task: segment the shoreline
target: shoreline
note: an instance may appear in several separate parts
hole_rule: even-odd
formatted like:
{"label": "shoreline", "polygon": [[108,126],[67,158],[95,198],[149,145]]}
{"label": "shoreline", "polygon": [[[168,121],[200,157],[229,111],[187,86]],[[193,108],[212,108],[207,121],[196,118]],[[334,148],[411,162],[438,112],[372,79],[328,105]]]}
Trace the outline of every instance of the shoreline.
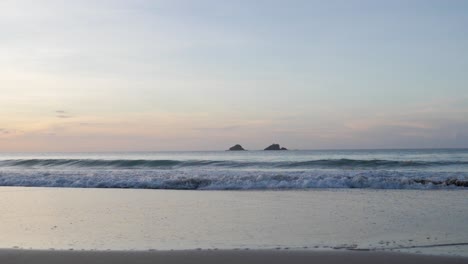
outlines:
{"label": "shoreline", "polygon": [[374,250],[393,249],[398,252],[421,253],[435,255],[468,256],[468,236],[464,231],[466,224],[466,193],[461,191],[444,191],[430,192],[418,190],[356,190],[282,191],[192,191],[126,189],[34,188],[0,187],[0,234],[0,249],[46,249],[65,250],[72,248],[76,252],[82,250],[170,250],[213,249],[226,250],[235,249],[266,250],[279,248],[321,250],[337,249]]}
{"label": "shoreline", "polygon": [[197,263],[213,264],[218,263],[262,263],[266,262],[270,264],[281,263],[290,263],[294,264],[305,263],[327,263],[331,264],[358,263],[368,264],[375,263],[403,263],[428,264],[445,263],[449,264],[468,263],[468,257],[423,255],[417,254],[395,252],[373,251],[368,252],[356,251],[339,251],[335,250],[327,251],[303,250],[203,250],[125,251],[114,250],[106,251],[101,251],[81,250],[77,251],[65,250],[41,250],[19,249],[0,249],[0,263],[6,264],[29,263],[41,264],[68,263],[74,264],[77,263],[127,263],[142,264],[159,262],[172,264]]}

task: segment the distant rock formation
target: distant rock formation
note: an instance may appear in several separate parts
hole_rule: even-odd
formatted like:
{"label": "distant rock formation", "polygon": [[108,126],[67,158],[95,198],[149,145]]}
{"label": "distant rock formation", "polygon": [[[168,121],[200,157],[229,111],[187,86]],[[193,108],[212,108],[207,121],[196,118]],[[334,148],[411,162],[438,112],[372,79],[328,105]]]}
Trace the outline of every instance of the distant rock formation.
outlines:
{"label": "distant rock formation", "polygon": [[268,147],[263,150],[287,150],[286,148],[282,147],[281,148],[279,144],[273,144]]}
{"label": "distant rock formation", "polygon": [[245,149],[239,144],[234,145],[233,147],[229,148],[229,151],[245,151]]}

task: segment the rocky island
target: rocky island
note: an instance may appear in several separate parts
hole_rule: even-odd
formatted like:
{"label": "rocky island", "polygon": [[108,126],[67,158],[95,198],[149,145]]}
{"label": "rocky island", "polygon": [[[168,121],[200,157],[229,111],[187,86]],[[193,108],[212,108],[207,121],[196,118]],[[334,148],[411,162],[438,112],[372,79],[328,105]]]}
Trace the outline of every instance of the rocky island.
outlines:
{"label": "rocky island", "polygon": [[233,147],[229,148],[229,151],[245,151],[245,149],[239,144],[234,145]]}
{"label": "rocky island", "polygon": [[268,147],[263,150],[286,150],[288,149],[284,147],[280,147],[280,145],[278,144],[273,144]]}

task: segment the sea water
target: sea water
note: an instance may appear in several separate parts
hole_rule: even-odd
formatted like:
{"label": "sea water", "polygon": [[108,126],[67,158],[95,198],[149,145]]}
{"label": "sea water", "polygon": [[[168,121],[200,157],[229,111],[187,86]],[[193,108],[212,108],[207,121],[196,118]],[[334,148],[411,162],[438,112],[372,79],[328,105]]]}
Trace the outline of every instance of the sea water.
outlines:
{"label": "sea water", "polygon": [[406,189],[464,189],[468,187],[468,149],[426,149],[424,150],[337,150],[243,151],[164,152],[73,153],[0,153],[0,186],[70,187],[91,188],[177,189],[184,190],[243,190],[335,188]]}
{"label": "sea water", "polygon": [[107,250],[233,249],[358,250],[390,250],[468,256],[468,149],[440,149],[436,150],[335,150],[293,151],[254,151],[91,153],[0,153],[0,248],[40,249]]}

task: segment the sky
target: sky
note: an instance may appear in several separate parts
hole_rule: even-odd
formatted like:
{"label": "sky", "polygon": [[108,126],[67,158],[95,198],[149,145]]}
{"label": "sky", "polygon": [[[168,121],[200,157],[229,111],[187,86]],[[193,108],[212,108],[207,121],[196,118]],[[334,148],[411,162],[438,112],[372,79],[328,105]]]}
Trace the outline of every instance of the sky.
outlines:
{"label": "sky", "polygon": [[407,148],[468,148],[468,1],[396,0],[389,1],[369,0],[314,1],[310,0],[241,0],[231,1],[201,0],[197,1],[93,0],[70,1],[62,0],[1,0],[0,5],[0,150],[4,152],[210,150],[223,150],[238,143],[249,149],[262,149],[272,143],[279,143],[291,149]]}

